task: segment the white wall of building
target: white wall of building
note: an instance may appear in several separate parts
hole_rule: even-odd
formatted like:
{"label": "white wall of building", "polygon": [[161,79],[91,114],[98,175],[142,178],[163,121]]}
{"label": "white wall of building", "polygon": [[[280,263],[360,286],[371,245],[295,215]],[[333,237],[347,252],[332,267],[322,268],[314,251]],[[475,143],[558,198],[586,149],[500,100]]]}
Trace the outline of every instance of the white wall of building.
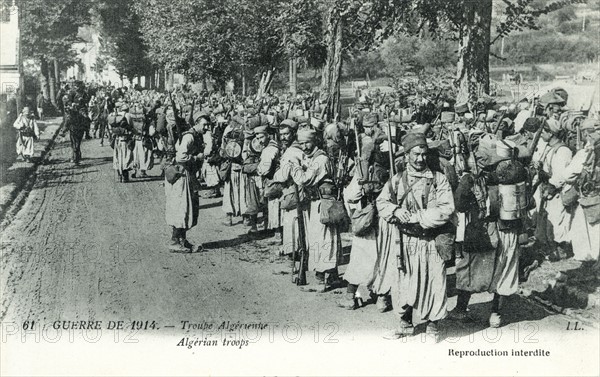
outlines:
{"label": "white wall of building", "polygon": [[0,22],[0,36],[1,40],[0,45],[0,93],[12,93],[18,88],[19,82],[18,59],[19,24],[18,21],[18,8],[14,5],[10,10],[10,18],[9,22]]}

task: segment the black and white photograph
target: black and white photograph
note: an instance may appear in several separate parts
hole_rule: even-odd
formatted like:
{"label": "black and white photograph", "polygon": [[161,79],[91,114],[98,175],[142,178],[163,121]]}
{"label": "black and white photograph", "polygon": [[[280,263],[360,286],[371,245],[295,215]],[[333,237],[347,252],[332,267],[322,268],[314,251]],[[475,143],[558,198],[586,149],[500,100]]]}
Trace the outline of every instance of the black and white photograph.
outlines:
{"label": "black and white photograph", "polygon": [[600,0],[0,0],[0,376],[600,376]]}

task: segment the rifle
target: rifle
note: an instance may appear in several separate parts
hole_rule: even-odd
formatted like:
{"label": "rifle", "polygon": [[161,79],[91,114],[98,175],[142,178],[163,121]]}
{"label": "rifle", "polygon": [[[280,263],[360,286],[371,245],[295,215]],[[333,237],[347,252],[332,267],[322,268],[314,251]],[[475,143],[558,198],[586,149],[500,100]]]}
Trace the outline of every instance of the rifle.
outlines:
{"label": "rifle", "polygon": [[361,151],[359,135],[358,131],[356,126],[354,117],[353,116],[350,120],[351,126],[353,130],[355,135],[356,145],[356,153],[357,159],[356,164],[360,178],[361,181],[364,177],[364,175],[362,171],[361,158]]}
{"label": "rifle", "polygon": [[286,111],[285,119],[289,119],[290,109],[291,111],[292,105],[292,101],[290,101],[292,100],[288,101],[288,105]]}
{"label": "rifle", "polygon": [[390,166],[390,176],[391,178],[394,174],[395,168],[393,152],[393,148],[391,130],[390,113],[389,109],[386,111],[387,115],[387,127],[388,129],[387,136],[389,148],[388,154]]}
{"label": "rifle", "polygon": [[533,153],[534,153],[538,143],[541,136],[541,133],[543,129],[543,124],[535,134],[531,144],[529,147],[529,156],[530,154],[533,158]]}
{"label": "rifle", "polygon": [[346,148],[345,152],[340,148],[339,154],[338,165],[336,175],[336,184],[338,188],[338,200],[341,200],[342,191],[346,184],[346,173],[348,165],[349,155],[349,145],[346,140]]}
{"label": "rifle", "polygon": [[[391,194],[392,196],[392,201],[396,204],[397,200],[397,196],[394,192],[394,190],[392,186],[393,182],[393,178],[395,174],[395,167],[393,153],[393,148],[391,136],[391,123],[389,117],[389,109],[387,112],[388,116],[388,120],[387,125],[388,130],[387,135],[389,148],[388,153],[389,158],[390,162],[390,179],[389,181]],[[404,259],[404,253],[403,236],[401,231],[399,231],[399,244],[400,248],[397,256],[399,264],[399,268],[402,272],[406,273],[406,263]],[[399,225],[397,229],[400,229]]]}
{"label": "rifle", "polygon": [[507,111],[503,111],[492,132],[493,134],[497,134],[499,128],[501,123],[504,119],[506,117]]}
{"label": "rifle", "polygon": [[583,148],[582,137],[583,139],[582,134],[580,126],[581,126],[581,122],[578,122],[576,126],[576,147],[577,151],[581,150]]}
{"label": "rifle", "polygon": [[196,98],[194,97],[192,101],[192,104],[190,112],[190,126],[193,126],[194,124],[194,110]]}
{"label": "rifle", "polygon": [[301,207],[299,193],[298,185],[294,183],[294,187],[297,204],[296,211],[297,209],[298,235],[299,243],[298,247],[300,254],[300,263],[298,269],[296,269],[296,264],[297,252],[295,247],[293,248],[292,263],[292,282],[299,286],[302,285],[306,285],[306,275],[308,260],[305,234],[304,219]]}
{"label": "rifle", "polygon": [[384,93],[379,102],[378,106],[384,105],[383,104],[383,103],[387,94],[388,93]]}
{"label": "rifle", "polygon": [[181,141],[181,137],[184,131],[181,126],[181,120],[178,109],[177,108],[174,100],[172,96],[171,92],[169,92],[169,97],[171,102],[171,106],[172,106],[175,119],[175,123],[177,134],[178,132],[177,139]]}

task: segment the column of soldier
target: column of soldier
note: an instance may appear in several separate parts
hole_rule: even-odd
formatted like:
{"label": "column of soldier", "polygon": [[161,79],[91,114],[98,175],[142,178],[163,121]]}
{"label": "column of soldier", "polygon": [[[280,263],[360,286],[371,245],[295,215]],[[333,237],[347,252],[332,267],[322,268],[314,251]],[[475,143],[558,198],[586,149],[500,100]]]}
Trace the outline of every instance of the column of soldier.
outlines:
{"label": "column of soldier", "polygon": [[[189,244],[185,232],[197,224],[200,180],[210,189],[211,197],[223,194],[224,225],[231,227],[239,216],[251,235],[274,231],[275,255],[291,258],[293,282],[308,292],[324,292],[346,286],[346,294],[336,304],[351,311],[374,302],[381,313],[393,309],[400,317],[396,329],[384,337],[392,339],[413,335],[418,324],[439,341],[441,320],[472,321],[468,307],[472,293],[493,292],[489,320],[490,327],[501,327],[507,298],[517,293],[519,281],[541,261],[569,258],[597,260],[600,247],[600,130],[598,114],[566,108],[568,93],[557,88],[539,97],[500,107],[488,99],[469,104],[445,105],[429,119],[409,104],[362,102],[349,109],[350,116],[343,122],[327,122],[322,119],[324,106],[310,96],[288,99],[269,96],[254,99],[215,95],[197,95],[184,90],[163,94],[148,91],[120,93],[106,124],[114,147],[114,167],[125,182],[131,169],[150,170],[153,149],[161,152],[165,180],[166,222],[174,230],[169,248],[172,252],[194,252],[203,248]],[[457,306],[448,314],[446,269],[455,266]],[[343,274],[339,268],[347,257],[342,251],[342,232],[352,232],[349,261]],[[520,264],[520,255],[526,247],[533,255],[526,266]]]}

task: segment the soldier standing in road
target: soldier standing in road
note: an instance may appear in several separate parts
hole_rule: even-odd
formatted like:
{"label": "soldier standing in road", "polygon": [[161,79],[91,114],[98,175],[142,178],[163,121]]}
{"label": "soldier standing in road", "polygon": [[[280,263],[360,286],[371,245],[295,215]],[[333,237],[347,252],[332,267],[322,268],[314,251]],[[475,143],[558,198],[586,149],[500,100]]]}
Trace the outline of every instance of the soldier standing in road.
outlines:
{"label": "soldier standing in road", "polygon": [[135,140],[135,143],[133,151],[134,160],[133,165],[135,170],[131,177],[137,178],[136,171],[139,170],[139,177],[143,178],[147,177],[146,172],[154,167],[153,146],[152,140],[149,135],[149,130],[150,122],[144,111],[143,107],[139,104],[134,105],[130,114],[134,131],[133,139]]}
{"label": "soldier standing in road", "polygon": [[129,182],[129,172],[133,167],[133,157],[132,150],[128,147],[132,132],[132,128],[128,113],[129,107],[125,104],[117,103],[113,113],[109,115],[108,122],[111,133],[114,139],[111,143],[114,149],[113,154],[113,167],[118,173],[120,182]]}
{"label": "soldier standing in road", "polygon": [[[281,158],[279,167],[275,173],[273,179],[274,182],[282,183],[284,186],[280,203],[282,214],[282,222],[283,230],[282,234],[283,246],[279,253],[281,255],[288,255],[299,249],[300,236],[298,232],[299,227],[297,226],[298,216],[297,205],[300,205],[305,224],[304,229],[307,229],[308,223],[308,204],[303,202],[294,204],[291,198],[295,196],[295,184],[291,173],[303,164],[304,154],[299,144],[296,140],[296,133],[298,126],[296,122],[290,119],[286,119],[281,122],[280,127],[280,137],[284,151]],[[306,234],[304,239],[307,239]]]}
{"label": "soldier standing in road", "polygon": [[[196,175],[198,167],[202,160],[203,142],[202,132],[206,124],[210,124],[210,119],[206,116],[202,116],[191,129],[183,133],[174,145],[176,153],[174,163],[165,170],[165,178],[166,212],[165,216],[167,224],[172,227],[172,236],[169,248],[171,251],[188,253],[194,251],[194,246],[187,241],[187,231],[196,225],[198,221],[199,209],[198,185]],[[201,250],[203,246],[199,245],[195,251]]]}
{"label": "soldier standing in road", "polygon": [[316,282],[304,290],[311,291],[323,292],[330,288],[335,287],[340,283],[337,266],[338,261],[337,257],[341,247],[340,229],[336,226],[321,223],[322,199],[331,199],[336,197],[336,190],[333,180],[333,167],[331,161],[325,152],[317,147],[317,131],[308,128],[298,131],[298,141],[307,158],[306,165],[296,168],[293,173],[295,181],[301,183],[302,187],[308,192],[311,201],[307,231],[307,245],[309,257],[308,262],[308,271],[315,271]]}
{"label": "soldier standing in road", "polygon": [[[273,177],[280,154],[279,145],[268,133],[268,126],[259,126],[254,129],[254,132],[258,141],[264,148],[261,152],[260,159],[256,171],[257,175],[263,178],[262,187],[265,187],[265,183]],[[274,229],[277,242],[281,241],[282,238],[280,229],[281,225],[280,206],[279,199],[268,199],[267,206],[268,220],[266,224],[266,229]]]}
{"label": "soldier standing in road", "polygon": [[[370,114],[363,119],[364,133],[359,135],[361,152],[356,158],[355,172],[350,184],[344,189],[344,198],[349,212],[367,213],[371,211],[374,219],[373,224],[368,228],[354,234],[350,259],[344,278],[348,283],[346,295],[342,300],[338,301],[338,306],[351,310],[357,309],[360,305],[359,295],[357,295],[358,287],[362,286],[371,290],[377,268],[377,262],[379,257],[377,236],[378,232],[375,204],[375,200],[388,179],[389,174],[382,164],[386,159],[381,155],[380,148],[381,143],[384,139],[378,137],[380,129],[375,128],[377,120],[376,114]],[[387,310],[386,299],[381,294],[377,301],[381,312]]]}
{"label": "soldier standing in road", "polygon": [[241,154],[243,139],[243,124],[233,118],[228,124],[223,133],[222,145],[224,150],[227,150],[230,146],[234,146],[233,150],[239,150],[240,154],[236,152],[234,156],[227,156],[228,158],[220,167],[221,171],[227,171],[224,178],[223,199],[222,208],[226,215],[225,225],[232,226],[233,217],[242,215],[242,194],[243,188],[241,184],[242,174],[242,163]]}
{"label": "soldier standing in road", "polygon": [[[502,310],[507,297],[517,293],[519,277],[518,271],[520,248],[518,240],[519,234],[523,232],[523,220],[526,216],[526,209],[508,205],[507,203],[522,203],[526,201],[519,197],[519,193],[525,194],[524,190],[515,190],[519,187],[524,187],[528,175],[524,167],[515,157],[514,152],[509,148],[513,145],[499,142],[496,151],[505,151],[489,160],[494,162],[488,166],[481,166],[484,170],[477,176],[467,173],[462,177],[456,192],[456,210],[466,213],[466,227],[464,231],[464,253],[457,255],[456,270],[457,287],[458,291],[456,308],[451,312],[451,317],[462,321],[469,320],[467,308],[472,293],[486,292],[494,293],[489,321],[490,327],[496,328],[502,325]],[[503,196],[514,198],[510,201],[499,199]],[[498,212],[493,208],[499,208]]]}
{"label": "soldier standing in road", "polygon": [[447,316],[446,277],[446,268],[436,244],[434,232],[450,220],[454,212],[454,200],[450,184],[443,174],[430,170],[425,161],[428,148],[424,134],[409,133],[402,142],[407,158],[406,170],[401,175],[397,174],[386,185],[377,199],[377,208],[381,218],[391,223],[398,223],[404,226],[418,224],[423,231],[422,235],[404,233],[400,235],[400,242],[394,246],[399,248],[398,255],[399,269],[396,282],[392,286],[392,293],[394,309],[401,317],[398,329],[387,335],[388,340],[414,334],[414,325],[427,322],[427,333],[439,337],[437,322]]}
{"label": "soldier standing in road", "polygon": [[556,260],[566,258],[571,253],[569,231],[572,218],[572,208],[566,208],[561,197],[565,182],[566,167],[570,164],[572,157],[572,152],[559,137],[561,127],[557,120],[550,118],[544,124],[542,129],[541,138],[544,142],[544,147],[541,151],[539,161],[533,161],[538,170],[540,178],[543,183],[538,188],[536,201],[538,205],[538,216],[543,216],[538,221],[537,237],[548,246],[550,259]]}

